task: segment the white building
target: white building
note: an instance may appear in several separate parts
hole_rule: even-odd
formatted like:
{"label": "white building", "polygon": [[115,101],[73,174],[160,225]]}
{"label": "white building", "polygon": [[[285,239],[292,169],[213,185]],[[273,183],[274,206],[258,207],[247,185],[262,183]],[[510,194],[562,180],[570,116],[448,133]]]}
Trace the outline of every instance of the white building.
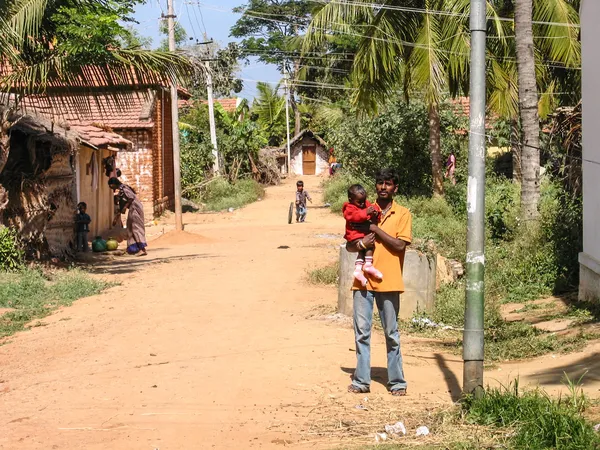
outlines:
{"label": "white building", "polygon": [[583,251],[580,255],[580,285],[579,294],[581,300],[600,300],[600,294],[600,25],[600,0],[583,0],[581,8],[583,75],[582,95],[583,99],[583,204],[584,239]]}

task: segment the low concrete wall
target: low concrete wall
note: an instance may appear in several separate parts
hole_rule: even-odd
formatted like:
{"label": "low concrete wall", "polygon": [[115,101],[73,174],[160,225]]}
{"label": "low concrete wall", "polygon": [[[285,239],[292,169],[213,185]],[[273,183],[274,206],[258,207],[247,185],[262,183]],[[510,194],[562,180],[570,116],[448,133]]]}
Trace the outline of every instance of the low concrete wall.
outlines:
{"label": "low concrete wall", "polygon": [[[433,310],[435,304],[436,286],[436,260],[414,250],[406,250],[403,278],[405,286],[405,292],[401,295],[400,318],[409,319],[417,312],[429,312]],[[353,299],[351,289],[353,282],[353,272],[356,258],[356,254],[349,253],[343,244],[340,249],[340,264],[338,298],[338,312],[349,316],[353,315]]]}
{"label": "low concrete wall", "polygon": [[597,302],[600,298],[600,263],[585,253],[579,254],[580,270],[579,297],[580,301],[593,302]]}

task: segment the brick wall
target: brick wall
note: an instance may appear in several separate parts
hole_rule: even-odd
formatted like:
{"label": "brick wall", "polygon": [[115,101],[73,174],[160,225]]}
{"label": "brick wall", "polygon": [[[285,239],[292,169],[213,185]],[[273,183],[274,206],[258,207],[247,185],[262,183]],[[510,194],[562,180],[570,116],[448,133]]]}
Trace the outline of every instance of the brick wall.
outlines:
{"label": "brick wall", "polygon": [[137,195],[144,207],[145,219],[148,220],[154,216],[154,160],[154,152],[155,146],[153,142],[153,134],[151,129],[141,129],[135,130],[119,129],[114,131],[134,143],[131,151],[120,151],[117,155],[117,167],[121,169],[122,174],[121,181],[135,189]]}
{"label": "brick wall", "polygon": [[162,91],[157,94],[157,101],[154,113],[154,119],[155,125],[153,133],[153,141],[154,175],[153,189],[154,195],[154,214],[158,216],[164,213],[165,210],[172,209],[174,200],[174,191],[172,137],[172,129],[170,92],[166,91]]}

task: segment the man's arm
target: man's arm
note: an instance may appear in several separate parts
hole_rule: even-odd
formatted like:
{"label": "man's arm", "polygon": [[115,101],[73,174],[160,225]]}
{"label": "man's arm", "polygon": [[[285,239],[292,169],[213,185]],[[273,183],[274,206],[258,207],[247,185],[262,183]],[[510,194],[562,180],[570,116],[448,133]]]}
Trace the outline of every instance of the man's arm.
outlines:
{"label": "man's arm", "polygon": [[[361,241],[367,249],[372,249],[375,245],[375,234],[369,234],[364,237]],[[347,251],[351,253],[357,253],[365,249],[358,245],[358,241],[354,241],[352,242],[348,242],[346,246]]]}
{"label": "man's arm", "polygon": [[407,210],[406,213],[400,218],[397,229],[394,236],[391,236],[386,233],[376,225],[372,224],[370,228],[371,232],[375,234],[379,240],[383,243],[385,247],[395,255],[399,255],[406,250],[406,247],[411,244],[412,236],[412,214]]}
{"label": "man's arm", "polygon": [[376,225],[372,223],[370,227],[371,232],[375,235],[390,252],[396,255],[400,255],[406,248],[410,243],[398,238],[393,237],[389,235]]}

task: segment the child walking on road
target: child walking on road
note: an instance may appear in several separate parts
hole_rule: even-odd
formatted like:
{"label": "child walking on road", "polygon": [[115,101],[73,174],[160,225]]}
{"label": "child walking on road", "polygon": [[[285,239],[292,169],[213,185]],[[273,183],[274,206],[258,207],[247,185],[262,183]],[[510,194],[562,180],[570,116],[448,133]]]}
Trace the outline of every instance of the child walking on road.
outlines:
{"label": "child walking on road", "polygon": [[304,185],[303,181],[298,181],[296,184],[297,188],[296,197],[296,222],[304,223],[307,213],[307,207],[306,202],[308,199],[312,204],[312,200],[308,192],[304,190]]}
{"label": "child walking on road", "polygon": [[77,244],[77,251],[87,252],[89,250],[88,241],[89,225],[91,222],[91,218],[86,212],[87,208],[87,204],[84,202],[80,202],[78,205],[78,212],[76,215]]}
{"label": "child walking on road", "polygon": [[346,228],[345,239],[353,245],[357,245],[360,250],[355,264],[354,277],[365,287],[368,281],[364,274],[369,275],[379,280],[383,279],[382,273],[373,266],[373,249],[368,249],[362,244],[362,240],[365,236],[364,232],[358,231],[356,225],[367,222],[377,224],[381,213],[381,210],[377,204],[371,204],[367,199],[367,193],[363,186],[356,184],[348,188],[348,202],[343,205],[343,214],[346,221]]}

